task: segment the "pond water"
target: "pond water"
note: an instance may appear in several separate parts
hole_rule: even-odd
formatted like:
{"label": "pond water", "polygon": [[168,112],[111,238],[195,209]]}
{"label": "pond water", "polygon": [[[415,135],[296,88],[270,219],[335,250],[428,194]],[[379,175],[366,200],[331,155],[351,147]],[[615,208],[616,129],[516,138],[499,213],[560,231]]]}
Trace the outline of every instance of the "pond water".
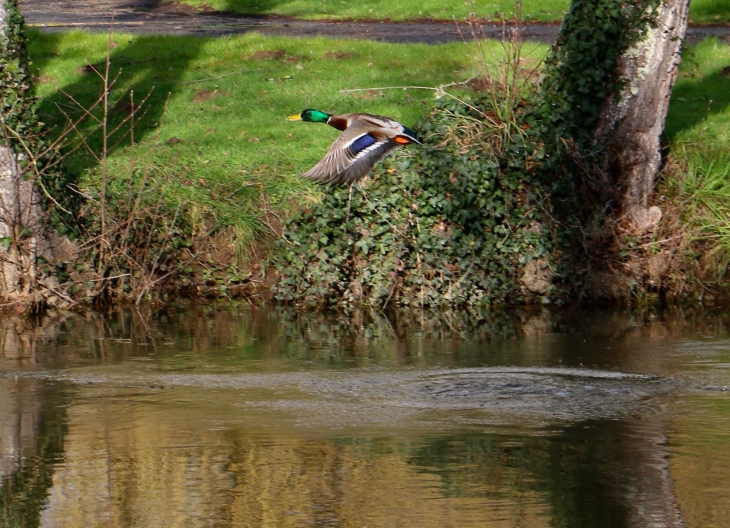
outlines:
{"label": "pond water", "polygon": [[49,314],[35,320],[5,315],[0,321],[0,526],[92,527],[223,526],[260,527],[327,526],[352,527],[727,527],[730,513],[730,310],[720,309],[627,312],[618,310],[517,311],[386,314],[378,312],[302,313],[292,309],[194,305],[161,310],[119,309],[107,313]]}

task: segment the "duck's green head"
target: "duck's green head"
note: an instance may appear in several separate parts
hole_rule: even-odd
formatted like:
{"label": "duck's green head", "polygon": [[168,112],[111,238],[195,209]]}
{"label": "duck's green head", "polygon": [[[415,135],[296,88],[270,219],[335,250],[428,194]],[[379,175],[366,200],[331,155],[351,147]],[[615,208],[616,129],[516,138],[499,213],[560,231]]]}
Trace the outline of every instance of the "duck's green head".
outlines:
{"label": "duck's green head", "polygon": [[321,111],[312,109],[306,109],[299,114],[287,117],[289,121],[294,121],[317,122],[326,123],[331,116],[331,115]]}

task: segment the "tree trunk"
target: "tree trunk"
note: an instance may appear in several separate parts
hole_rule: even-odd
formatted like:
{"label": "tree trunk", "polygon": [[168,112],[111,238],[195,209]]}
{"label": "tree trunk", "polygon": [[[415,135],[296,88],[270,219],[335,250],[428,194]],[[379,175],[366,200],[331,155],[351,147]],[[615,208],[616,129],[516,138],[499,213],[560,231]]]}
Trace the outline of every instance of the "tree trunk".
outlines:
{"label": "tree trunk", "polygon": [[25,130],[35,128],[37,118],[33,109],[32,81],[23,34],[24,28],[15,0],[0,0],[0,99],[2,103],[0,119],[0,302],[5,305],[11,303],[17,308],[33,308],[51,301],[51,304],[67,303],[68,299],[59,292],[55,277],[40,272],[38,265],[41,258],[50,263],[62,255],[67,256],[74,249],[68,240],[56,234],[54,230],[48,229],[46,216],[41,206],[41,196],[35,181],[36,174],[24,169],[35,167],[32,149],[33,139]]}
{"label": "tree trunk", "polygon": [[31,182],[24,180],[16,154],[7,145],[0,145],[0,238],[4,243],[5,248],[0,250],[0,297],[6,301],[29,297],[32,288],[36,288],[36,268],[38,241],[35,234],[44,230],[40,223],[42,215],[38,193]]}
{"label": "tree trunk", "polygon": [[618,208],[621,218],[626,221],[634,232],[643,232],[652,228],[661,219],[662,213],[658,206],[648,206],[661,163],[660,142],[673,86],[677,75],[681,46],[685,33],[689,8],[689,0],[664,0],[660,5],[655,27],[648,28],[645,37],[622,53],[616,62],[616,74],[623,87],[619,96],[609,98],[602,108],[595,134],[597,140],[608,140],[607,168],[619,197]]}

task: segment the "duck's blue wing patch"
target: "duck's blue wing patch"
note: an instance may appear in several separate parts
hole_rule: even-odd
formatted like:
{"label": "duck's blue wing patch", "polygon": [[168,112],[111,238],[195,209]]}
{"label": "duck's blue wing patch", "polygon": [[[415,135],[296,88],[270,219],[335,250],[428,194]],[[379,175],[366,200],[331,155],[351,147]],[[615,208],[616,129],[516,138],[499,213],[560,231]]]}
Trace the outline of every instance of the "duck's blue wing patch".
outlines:
{"label": "duck's blue wing patch", "polygon": [[370,134],[366,133],[354,140],[349,146],[349,150],[355,155],[356,155],[375,144],[378,140]]}

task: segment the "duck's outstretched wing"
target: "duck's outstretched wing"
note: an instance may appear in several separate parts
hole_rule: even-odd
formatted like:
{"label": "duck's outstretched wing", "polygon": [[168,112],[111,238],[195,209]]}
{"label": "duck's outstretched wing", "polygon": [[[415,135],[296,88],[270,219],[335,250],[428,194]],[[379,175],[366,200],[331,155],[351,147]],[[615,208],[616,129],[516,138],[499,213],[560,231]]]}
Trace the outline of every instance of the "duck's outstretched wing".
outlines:
{"label": "duck's outstretched wing", "polygon": [[361,179],[389,152],[403,142],[397,141],[397,137],[389,137],[365,123],[358,120],[353,123],[340,135],[320,162],[301,176],[323,184],[340,185],[346,183],[352,183]]}

